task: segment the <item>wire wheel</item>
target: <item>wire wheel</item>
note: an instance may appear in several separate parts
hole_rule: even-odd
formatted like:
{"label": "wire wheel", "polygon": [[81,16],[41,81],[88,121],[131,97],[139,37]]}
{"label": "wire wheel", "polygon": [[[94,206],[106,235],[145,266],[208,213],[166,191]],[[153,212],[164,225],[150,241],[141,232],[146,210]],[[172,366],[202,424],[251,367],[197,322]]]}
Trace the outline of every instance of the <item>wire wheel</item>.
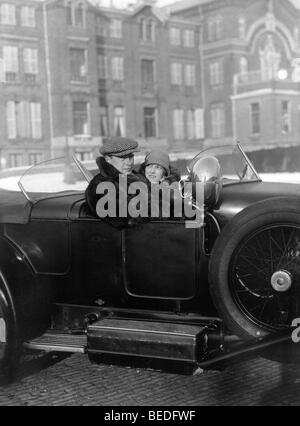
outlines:
{"label": "wire wheel", "polygon": [[222,230],[214,245],[211,255],[209,267],[209,279],[211,296],[220,316],[231,331],[244,338],[249,339],[262,336],[290,327],[292,320],[300,316],[300,200],[294,196],[268,199],[254,204],[244,209],[230,220]]}
{"label": "wire wheel", "polygon": [[300,277],[300,226],[291,224],[272,224],[256,231],[239,244],[232,257],[229,269],[229,280],[231,293],[238,306],[245,315],[259,326],[272,330],[279,330],[291,324],[292,320],[300,313],[299,307]]}

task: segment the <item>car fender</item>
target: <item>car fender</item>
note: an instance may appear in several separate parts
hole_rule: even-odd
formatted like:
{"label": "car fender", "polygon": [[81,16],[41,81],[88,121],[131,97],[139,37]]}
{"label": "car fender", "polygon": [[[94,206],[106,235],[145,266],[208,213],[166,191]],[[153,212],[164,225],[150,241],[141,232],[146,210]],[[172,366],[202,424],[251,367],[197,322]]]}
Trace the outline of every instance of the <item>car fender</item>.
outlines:
{"label": "car fender", "polygon": [[37,334],[39,329],[44,329],[49,319],[49,313],[51,301],[50,291],[50,287],[45,280],[38,280],[37,277],[28,261],[22,252],[17,248],[8,240],[0,236],[0,288],[10,312],[9,316],[14,323],[15,331],[14,331],[20,340],[29,338]]}

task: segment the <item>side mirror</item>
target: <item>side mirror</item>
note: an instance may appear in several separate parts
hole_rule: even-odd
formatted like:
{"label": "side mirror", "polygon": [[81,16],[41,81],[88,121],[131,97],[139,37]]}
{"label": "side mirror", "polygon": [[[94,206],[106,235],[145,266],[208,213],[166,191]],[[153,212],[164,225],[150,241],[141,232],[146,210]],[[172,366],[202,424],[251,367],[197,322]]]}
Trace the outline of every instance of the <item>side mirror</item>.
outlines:
{"label": "side mirror", "polygon": [[222,187],[222,172],[220,164],[217,158],[212,156],[197,159],[193,162],[190,168],[190,181],[194,183],[201,182],[204,186],[204,204],[209,208],[214,207],[218,202],[220,198]]}

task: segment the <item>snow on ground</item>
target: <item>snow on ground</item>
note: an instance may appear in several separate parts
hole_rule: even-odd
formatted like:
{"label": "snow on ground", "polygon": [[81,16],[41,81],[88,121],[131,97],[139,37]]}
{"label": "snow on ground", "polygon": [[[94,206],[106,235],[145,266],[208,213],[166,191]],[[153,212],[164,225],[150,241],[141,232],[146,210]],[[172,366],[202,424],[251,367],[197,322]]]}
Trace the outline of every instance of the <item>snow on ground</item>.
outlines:
{"label": "snow on ground", "polygon": [[300,183],[300,172],[294,172],[292,173],[259,173],[260,176],[263,181],[278,182]]}
{"label": "snow on ground", "polygon": [[[84,191],[87,186],[87,181],[79,181],[69,184],[64,181],[64,177],[62,173],[51,173],[51,175],[43,174],[29,176],[22,180],[23,185],[28,192],[55,192],[71,190],[77,190]],[[263,181],[274,182],[281,182],[300,183],[300,172],[296,172],[292,173],[259,173]],[[21,177],[19,176],[0,178],[0,187],[9,190],[19,191],[18,181]]]}
{"label": "snow on ground", "polygon": [[[25,190],[29,192],[48,192],[50,193],[63,191],[78,190],[84,191],[88,184],[86,181],[81,181],[73,182],[69,184],[65,181],[65,176],[61,173],[50,173],[52,174],[47,174],[29,175],[22,179],[22,184]],[[20,191],[18,183],[20,176],[14,176],[0,179],[0,188],[16,191]]]}

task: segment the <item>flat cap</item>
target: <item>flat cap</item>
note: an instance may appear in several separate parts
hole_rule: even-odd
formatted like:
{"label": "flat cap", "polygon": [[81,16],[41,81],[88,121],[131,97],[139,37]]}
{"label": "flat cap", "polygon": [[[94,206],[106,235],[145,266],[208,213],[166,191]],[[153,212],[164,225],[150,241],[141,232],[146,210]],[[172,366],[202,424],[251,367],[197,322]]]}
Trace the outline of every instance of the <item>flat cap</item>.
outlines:
{"label": "flat cap", "polygon": [[103,144],[100,149],[100,154],[104,155],[108,155],[120,157],[126,156],[135,152],[139,152],[138,143],[137,141],[124,137],[114,137],[107,139]]}

